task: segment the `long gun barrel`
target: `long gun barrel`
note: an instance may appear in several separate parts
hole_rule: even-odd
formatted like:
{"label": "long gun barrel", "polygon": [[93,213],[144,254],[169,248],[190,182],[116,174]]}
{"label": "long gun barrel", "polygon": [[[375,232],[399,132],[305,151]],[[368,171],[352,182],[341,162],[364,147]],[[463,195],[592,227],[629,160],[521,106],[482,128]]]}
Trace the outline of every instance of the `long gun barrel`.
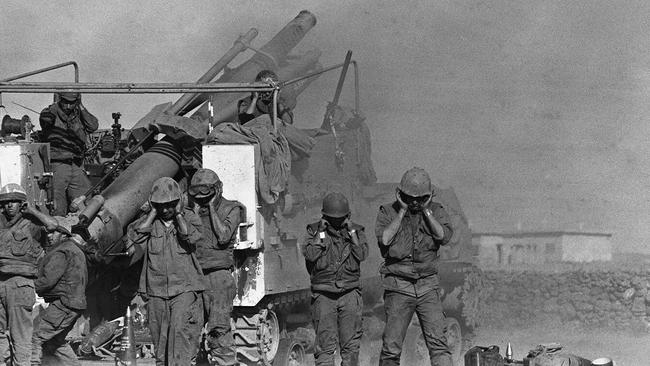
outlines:
{"label": "long gun barrel", "polygon": [[[150,112],[151,118],[142,118],[132,130],[141,129],[149,130],[150,123],[156,124],[167,137],[154,145],[138,158],[101,193],[104,203],[96,215],[92,214],[86,228],[86,234],[90,239],[98,244],[100,250],[110,247],[114,250],[121,250],[120,246],[113,246],[123,235],[125,228],[136,216],[140,208],[147,200],[152,185],[155,180],[162,177],[174,177],[179,172],[182,158],[189,148],[200,148],[200,139],[205,136],[205,131],[189,118],[173,117],[186,113],[205,101],[209,94],[199,94],[189,93],[184,95],[173,105]],[[302,11],[248,61],[238,67],[236,72],[229,74],[228,80],[252,80],[259,71],[266,68],[277,68],[276,63],[284,60],[288,52],[296,46],[304,36],[316,23],[315,15],[307,11]],[[239,42],[207,72],[199,80],[199,84],[213,79],[217,73],[257,35],[257,30],[251,29]],[[316,62],[320,52],[311,54],[310,62]],[[172,118],[183,119],[177,122]]]}

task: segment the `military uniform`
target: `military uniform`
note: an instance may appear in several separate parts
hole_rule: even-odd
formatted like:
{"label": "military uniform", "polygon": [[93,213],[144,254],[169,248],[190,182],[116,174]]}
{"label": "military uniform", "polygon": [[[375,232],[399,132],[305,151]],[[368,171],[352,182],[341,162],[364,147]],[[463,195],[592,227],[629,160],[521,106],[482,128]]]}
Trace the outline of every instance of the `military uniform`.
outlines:
{"label": "military uniform", "polygon": [[398,202],[380,206],[376,224],[376,233],[380,246],[380,250],[385,261],[380,270],[384,289],[384,305],[386,316],[386,325],[383,336],[383,342],[380,358],[380,366],[399,365],[403,341],[414,313],[417,314],[429,353],[431,365],[451,366],[450,352],[444,334],[444,316],[440,297],[438,269],[438,248],[449,241],[453,233],[447,213],[439,203],[431,202],[427,207],[443,228],[444,234],[442,238],[436,239],[424,220],[421,213],[407,211],[400,224],[399,229],[390,242],[382,243],[382,236],[385,229],[397,217],[399,209]]}
{"label": "military uniform", "polygon": [[184,215],[188,225],[188,234],[184,235],[177,231],[176,225],[171,221],[168,225],[157,217],[149,229],[143,230],[138,227],[146,217],[140,218],[129,226],[128,234],[132,242],[144,248],[144,258],[138,291],[148,298],[147,311],[149,318],[149,328],[154,342],[156,365],[188,365],[198,351],[199,339],[203,322],[203,314],[202,293],[205,289],[202,272],[195,254],[196,246],[201,238],[200,227],[202,222],[192,210],[184,209]]}
{"label": "military uniform", "polygon": [[211,358],[218,365],[237,365],[236,351],[231,326],[232,303],[235,296],[235,285],[232,273],[234,265],[233,251],[238,227],[242,220],[243,207],[240,202],[222,199],[214,205],[214,210],[224,224],[224,230],[220,231],[212,225],[208,206],[199,208],[199,213],[202,223],[203,238],[197,246],[197,257],[203,271],[208,288],[204,295],[207,317],[207,345]]}
{"label": "military uniform", "polygon": [[350,224],[350,230],[355,230],[359,240],[358,245],[353,244],[349,231],[345,228],[338,230],[329,225],[325,231],[319,231],[319,221],[307,226],[306,244],[303,251],[311,281],[312,299],[312,319],[316,333],[315,360],[317,365],[334,365],[334,353],[339,343],[342,366],[358,365],[359,348],[362,335],[362,315],[363,305],[360,287],[360,262],[366,258],[368,249],[363,227],[356,224]]}
{"label": "military uniform", "polygon": [[68,239],[64,239],[59,243],[46,248],[46,254],[39,268],[38,278],[35,283],[36,292],[48,303],[48,307],[42,310],[35,321],[37,325],[32,338],[32,365],[40,365],[44,356],[48,356],[49,363],[58,362],[63,365],[81,365],[74,351],[66,341],[66,337],[86,307],[86,301],[85,292],[88,276],[85,254],[74,242]]}
{"label": "military uniform", "polygon": [[0,274],[0,356],[11,354],[11,364],[17,366],[29,364],[31,349],[31,342],[33,330],[32,311],[35,300],[34,285],[34,279],[37,273],[37,263],[43,252],[40,242],[42,238],[42,227],[30,219],[20,216],[9,222],[6,221],[4,215],[0,215]]}
{"label": "military uniform", "polygon": [[39,118],[44,142],[50,142],[51,161],[52,171],[54,175],[54,189],[55,215],[64,216],[68,213],[68,203],[75,198],[84,194],[90,187],[90,182],[82,168],[88,133],[98,130],[98,119],[83,107],[78,107],[67,116],[57,103],[53,103],[42,111]]}

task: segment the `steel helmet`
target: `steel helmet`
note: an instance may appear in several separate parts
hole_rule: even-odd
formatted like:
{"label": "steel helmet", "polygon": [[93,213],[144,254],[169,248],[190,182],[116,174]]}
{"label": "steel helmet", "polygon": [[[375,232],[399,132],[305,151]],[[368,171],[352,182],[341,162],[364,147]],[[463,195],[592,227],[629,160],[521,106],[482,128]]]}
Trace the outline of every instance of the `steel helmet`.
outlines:
{"label": "steel helmet", "polygon": [[19,184],[14,183],[10,183],[0,188],[0,202],[11,201],[24,201],[27,199],[26,192]]}
{"label": "steel helmet", "polygon": [[213,171],[205,168],[201,168],[196,171],[191,180],[191,186],[200,185],[214,185],[221,181],[217,174]]}
{"label": "steel helmet", "polygon": [[349,214],[350,210],[348,201],[344,195],[340,193],[328,193],[323,200],[321,213],[326,216],[337,218],[343,217]]}
{"label": "steel helmet", "polygon": [[62,92],[57,95],[59,95],[59,99],[68,102],[76,102],[79,100],[80,96],[80,94],[75,92]]}
{"label": "steel helmet", "polygon": [[179,186],[176,181],[169,177],[163,177],[158,179],[154,182],[151,190],[150,199],[151,203],[166,203],[175,201],[180,200],[181,196],[181,191]]}
{"label": "steel helmet", "polygon": [[402,178],[398,189],[405,194],[410,196],[417,197],[432,194],[431,180],[427,172],[423,169],[418,167],[414,167],[405,172]]}

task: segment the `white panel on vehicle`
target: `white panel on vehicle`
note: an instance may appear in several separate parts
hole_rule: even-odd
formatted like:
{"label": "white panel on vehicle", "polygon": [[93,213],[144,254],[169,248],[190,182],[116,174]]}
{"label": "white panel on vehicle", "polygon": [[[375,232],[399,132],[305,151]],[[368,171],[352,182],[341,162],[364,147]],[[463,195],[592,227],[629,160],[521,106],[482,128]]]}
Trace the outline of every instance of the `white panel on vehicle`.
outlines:
{"label": "white panel on vehicle", "polygon": [[236,244],[235,249],[257,248],[261,246],[260,228],[257,219],[257,201],[255,167],[255,153],[256,145],[203,145],[202,152],[203,167],[215,171],[223,183],[223,196],[227,199],[236,200],[245,205],[246,209],[245,237]]}
{"label": "white panel on vehicle", "polygon": [[17,144],[2,144],[0,147],[0,187],[10,183],[14,183],[22,185],[23,167],[21,160],[21,146]]}

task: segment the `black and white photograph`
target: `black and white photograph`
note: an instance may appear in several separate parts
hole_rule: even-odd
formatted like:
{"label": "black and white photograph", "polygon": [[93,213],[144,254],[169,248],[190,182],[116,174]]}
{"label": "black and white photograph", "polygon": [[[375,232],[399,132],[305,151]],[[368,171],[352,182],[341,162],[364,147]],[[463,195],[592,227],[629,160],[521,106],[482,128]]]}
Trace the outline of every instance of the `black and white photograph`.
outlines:
{"label": "black and white photograph", "polygon": [[0,365],[314,366],[647,366],[650,361],[650,2],[638,0],[411,0],[344,0],[33,1],[3,0],[0,9]]}

